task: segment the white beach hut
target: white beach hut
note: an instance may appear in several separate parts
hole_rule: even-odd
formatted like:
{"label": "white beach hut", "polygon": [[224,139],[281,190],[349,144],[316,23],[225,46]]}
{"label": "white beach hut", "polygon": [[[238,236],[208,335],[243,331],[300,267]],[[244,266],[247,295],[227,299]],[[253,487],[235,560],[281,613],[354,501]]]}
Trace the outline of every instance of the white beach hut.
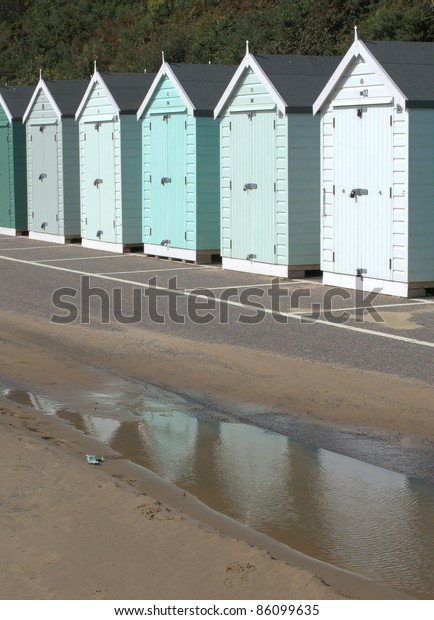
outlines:
{"label": "white beach hut", "polygon": [[374,42],[358,40],[356,28],[355,40],[314,104],[313,109],[321,117],[321,182],[322,202],[321,225],[321,266],[324,284],[355,288],[406,297],[422,295],[434,284],[434,43],[410,42]]}

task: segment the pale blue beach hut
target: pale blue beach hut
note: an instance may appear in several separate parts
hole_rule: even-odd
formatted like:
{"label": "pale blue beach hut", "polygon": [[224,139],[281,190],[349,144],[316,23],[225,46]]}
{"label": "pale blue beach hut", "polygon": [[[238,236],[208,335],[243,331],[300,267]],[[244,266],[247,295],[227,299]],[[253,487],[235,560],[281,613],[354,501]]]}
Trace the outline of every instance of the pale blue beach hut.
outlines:
{"label": "pale blue beach hut", "polygon": [[34,91],[23,117],[26,129],[28,216],[29,237],[42,240],[61,243],[80,238],[79,164],[78,129],[74,115],[89,82],[82,80],[47,81],[41,78]]}
{"label": "pale blue beach hut", "polygon": [[163,58],[163,63],[137,114],[142,123],[143,173],[143,230],[144,252],[148,254],[205,263],[211,261],[211,256],[220,254],[220,234],[219,128],[213,117],[213,109],[234,73],[236,67],[208,64],[168,64]]}
{"label": "pale blue beach hut", "polygon": [[405,297],[424,295],[426,290],[434,287],[434,209],[433,205],[434,177],[434,43],[412,42],[376,42],[359,40],[356,32],[355,40],[314,104],[314,111],[321,120],[321,189],[323,198],[321,224],[321,264],[324,284],[374,291]]}
{"label": "pale blue beach hut", "polygon": [[247,46],[246,55],[215,108],[215,118],[220,118],[221,214],[221,251],[223,268],[284,277],[304,275],[306,270],[318,269],[320,261],[320,126],[319,119],[312,116],[312,105],[338,64],[339,59],[334,57],[258,55],[251,54]]}
{"label": "pale blue beach hut", "polygon": [[27,231],[27,195],[26,172],[26,150],[25,129],[22,123],[22,119],[34,89],[33,87],[23,86],[19,87],[0,87],[0,234],[14,236],[23,232]]}
{"label": "pale blue beach hut", "polygon": [[80,135],[80,185],[82,246],[121,253],[133,247],[142,249],[142,214],[141,197],[142,193],[141,158],[141,128],[136,117],[136,113],[156,74],[137,73],[101,73],[96,70],[76,112]]}

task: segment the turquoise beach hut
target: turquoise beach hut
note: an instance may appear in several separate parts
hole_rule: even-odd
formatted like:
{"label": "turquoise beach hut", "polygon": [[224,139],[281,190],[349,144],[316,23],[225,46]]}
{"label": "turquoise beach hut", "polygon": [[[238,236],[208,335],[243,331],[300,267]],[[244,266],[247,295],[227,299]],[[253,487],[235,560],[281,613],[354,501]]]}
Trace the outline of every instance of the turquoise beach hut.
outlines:
{"label": "turquoise beach hut", "polygon": [[21,86],[23,87],[0,87],[0,234],[14,236],[23,232],[27,231],[27,197],[26,174],[26,150],[25,129],[22,123],[22,119],[33,92],[33,87]]}
{"label": "turquoise beach hut", "polygon": [[312,116],[312,105],[338,64],[339,59],[335,57],[258,55],[250,54],[247,44],[246,55],[215,108],[215,118],[220,118],[221,212],[221,251],[223,268],[282,277],[304,276],[306,270],[318,269],[320,261],[320,124],[318,119]]}
{"label": "turquoise beach hut", "polygon": [[206,263],[211,261],[211,255],[220,255],[219,178],[219,128],[213,117],[213,109],[235,71],[235,67],[209,64],[169,64],[163,59],[163,63],[137,114],[142,121],[143,159],[143,230],[144,250],[146,254]]}
{"label": "turquoise beach hut", "polygon": [[80,135],[80,169],[81,233],[83,246],[120,253],[133,246],[142,249],[141,164],[141,129],[136,117],[137,111],[156,74],[137,73],[99,73],[95,67],[95,71],[76,113]]}
{"label": "turquoise beach hut", "polygon": [[78,135],[78,127],[74,119],[75,112],[88,83],[83,80],[46,81],[41,77],[34,91],[23,117],[26,129],[28,210],[29,237],[46,241],[61,243],[80,238],[79,164]]}

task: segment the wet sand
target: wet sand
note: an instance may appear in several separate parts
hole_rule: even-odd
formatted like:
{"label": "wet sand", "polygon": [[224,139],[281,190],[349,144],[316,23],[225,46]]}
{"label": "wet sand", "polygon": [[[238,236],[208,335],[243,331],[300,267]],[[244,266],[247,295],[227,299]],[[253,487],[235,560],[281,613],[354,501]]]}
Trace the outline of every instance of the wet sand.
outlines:
{"label": "wet sand", "polygon": [[[1,499],[0,526],[2,598],[207,599],[269,599],[392,598],[399,595],[364,579],[316,562],[205,508],[189,496],[104,450],[110,459],[100,467],[88,466],[83,455],[102,451],[101,446],[52,417],[9,403],[0,406]],[[113,375],[196,392],[231,403],[263,404],[275,411],[290,411],[301,419],[364,433],[391,434],[403,442],[431,450],[434,434],[434,387],[401,378],[326,366],[289,358],[227,346],[197,343],[163,335],[151,334],[142,329],[98,330],[76,326],[61,327],[2,312],[0,318],[0,375],[8,381],[47,391],[68,394],[98,386],[102,377]]]}

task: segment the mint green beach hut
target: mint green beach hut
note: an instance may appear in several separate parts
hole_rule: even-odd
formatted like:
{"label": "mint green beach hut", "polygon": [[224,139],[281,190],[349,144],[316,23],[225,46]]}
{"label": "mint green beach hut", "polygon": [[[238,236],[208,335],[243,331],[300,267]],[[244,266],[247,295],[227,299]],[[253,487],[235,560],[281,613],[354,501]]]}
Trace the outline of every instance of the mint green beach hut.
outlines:
{"label": "mint green beach hut", "polygon": [[62,243],[80,238],[79,164],[78,127],[75,122],[74,115],[88,84],[86,80],[73,80],[45,81],[41,76],[23,117],[26,130],[28,211],[29,237],[50,242]]}
{"label": "mint green beach hut", "polygon": [[163,58],[163,63],[136,116],[142,121],[143,173],[143,230],[144,252],[151,255],[201,262],[211,262],[211,255],[220,255],[220,229],[219,128],[213,117],[213,110],[235,71],[235,67],[209,64],[168,64]]}
{"label": "mint green beach hut", "polygon": [[137,73],[101,73],[96,69],[76,113],[80,135],[80,185],[82,246],[120,253],[132,246],[142,249],[141,162],[141,128],[136,116],[138,108],[153,81],[155,74]]}
{"label": "mint green beach hut", "polygon": [[0,87],[0,234],[14,236],[23,232],[27,231],[27,197],[26,174],[26,150],[25,129],[22,123],[22,119],[33,92],[33,87],[21,86],[23,87]]}
{"label": "mint green beach hut", "polygon": [[259,55],[250,54],[247,46],[246,54],[233,78],[215,108],[215,118],[220,118],[221,210],[221,251],[223,268],[281,277],[303,276],[306,270],[318,269],[320,262],[320,123],[312,114],[312,104],[338,65],[339,59],[334,57]]}

